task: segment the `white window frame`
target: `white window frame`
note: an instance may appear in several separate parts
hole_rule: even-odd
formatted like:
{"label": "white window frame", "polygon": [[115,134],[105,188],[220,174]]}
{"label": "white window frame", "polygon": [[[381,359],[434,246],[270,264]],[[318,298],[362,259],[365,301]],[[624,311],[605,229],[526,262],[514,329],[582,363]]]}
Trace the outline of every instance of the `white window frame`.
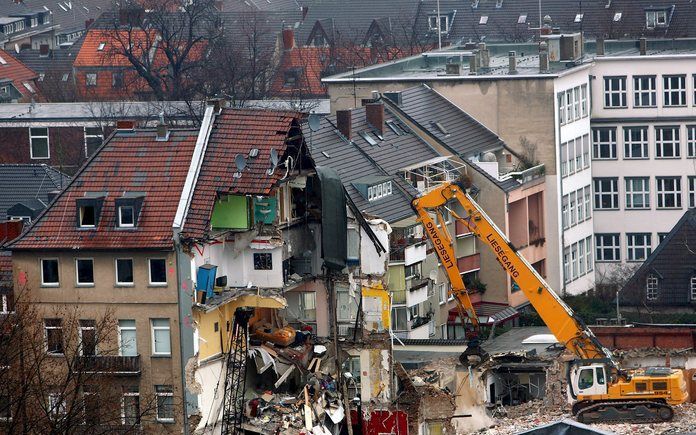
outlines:
{"label": "white window frame", "polygon": [[[623,128],[624,135],[624,150],[623,159],[649,159],[649,130],[647,126],[631,126]],[[641,153],[635,152],[634,145],[639,147]]]}
{"label": "white window frame", "polygon": [[576,196],[577,206],[576,204],[577,218],[578,225],[586,220],[586,214],[584,208],[583,188],[581,188],[575,192]]}
{"label": "white window frame", "polygon": [[687,176],[688,196],[688,208],[696,208],[696,176]]}
{"label": "white window frame", "polygon": [[635,108],[648,108],[657,106],[657,98],[656,76],[652,75],[643,75],[641,76],[633,76],[634,94],[634,99],[633,103]]}
{"label": "white window frame", "polygon": [[583,188],[584,194],[584,199],[585,219],[587,220],[591,219],[592,201],[592,187],[593,186],[589,185]]}
{"label": "white window frame", "polygon": [[[440,14],[440,30],[439,28],[440,33],[447,33],[449,28],[449,19],[448,15],[444,14]],[[438,32],[438,15],[430,15],[428,18],[428,22],[430,31]],[[444,29],[442,22],[444,18]]]}
{"label": "white window frame", "polygon": [[[652,249],[651,243],[652,237],[651,233],[626,233],[627,253],[626,258],[628,262],[642,262],[650,256]],[[639,257],[635,254],[637,250],[641,250],[645,253],[645,257]]]}
{"label": "white window frame", "polygon": [[[79,207],[79,227],[82,228],[95,228],[97,223],[97,210],[96,205],[92,204],[90,205],[84,205]],[[83,224],[84,216],[84,211],[88,206],[94,210],[94,224]]]}
{"label": "white window frame", "polygon": [[652,274],[648,274],[646,278],[646,299],[650,301],[657,300],[659,293],[659,279],[656,275]]}
{"label": "white window frame", "polygon": [[[614,177],[608,177],[604,178],[593,178],[594,196],[594,210],[618,210],[620,206],[619,201],[619,195],[618,178]],[[610,195],[610,200],[611,206],[607,207],[602,206],[603,201],[602,200],[605,195]],[[609,182],[610,184],[611,190],[599,190],[605,186],[603,186],[604,182]]]}
{"label": "white window frame", "polygon": [[571,281],[575,280],[579,277],[578,272],[578,247],[577,243],[572,243],[570,249],[570,253],[572,270]]}
{"label": "white window frame", "polygon": [[687,135],[687,158],[696,158],[696,125],[686,125]]}
{"label": "white window frame", "polygon": [[[84,136],[84,143],[85,157],[87,158],[89,157],[88,148],[88,139],[93,138],[98,138],[103,142],[104,138],[103,129],[100,128],[102,127],[91,127],[85,126],[84,128],[83,126]],[[88,129],[97,129],[95,128],[99,128],[101,132],[100,134],[88,134]]]}
{"label": "white window frame", "polygon": [[[135,273],[134,268],[134,262],[133,258],[117,258],[114,260],[115,272],[115,278],[117,286],[134,286],[134,278]],[[130,261],[131,265],[131,270],[133,277],[132,276],[133,281],[129,282],[125,281],[120,281],[119,277],[119,273],[118,264],[119,261]]]}
{"label": "white window frame", "polygon": [[61,416],[67,414],[67,408],[65,398],[59,393],[50,392],[47,396],[48,412],[52,420],[53,419],[57,419]]}
{"label": "white window frame", "polygon": [[[687,105],[686,75],[663,75],[663,106],[668,107],[683,107]],[[676,85],[676,87],[672,86]]]}
{"label": "white window frame", "polygon": [[572,227],[578,224],[577,217],[577,192],[570,192],[568,196],[569,196],[568,205],[569,203],[569,211],[568,209],[569,217],[569,226]]}
{"label": "white window frame", "polygon": [[[30,127],[28,131],[29,131],[30,150],[30,158],[34,160],[45,160],[51,158],[50,147],[50,141],[49,137],[50,135],[48,127]],[[34,139],[46,139],[46,156],[38,156],[38,157],[34,155]],[[34,134],[31,130],[45,130],[45,134]]]}
{"label": "white window frame", "polygon": [[562,198],[562,228],[567,230],[570,226],[569,213],[569,195],[564,195]]}
{"label": "white window frame", "polygon": [[[53,355],[57,356],[64,355],[65,351],[65,338],[63,324],[62,319],[51,318],[49,319],[44,319],[44,329],[45,347],[47,355]],[[50,330],[60,330],[62,347],[62,352],[53,352],[49,350],[49,342],[48,331]],[[59,320],[59,326],[48,326],[47,321],[50,320]]]}
{"label": "white window frame", "polygon": [[[172,403],[172,407],[174,406],[174,402],[173,385],[159,385],[155,386],[156,406],[156,421],[164,423],[173,423],[176,419],[173,417],[160,417],[159,400],[158,402],[159,397],[171,397]],[[169,387],[170,391],[166,392],[158,391],[157,388],[158,386],[163,387]],[[172,410],[174,415],[175,410]]]}
{"label": "white window frame", "polygon": [[560,125],[564,125],[568,122],[565,115],[565,92],[563,91],[564,92],[559,92],[557,96],[558,106],[558,111],[559,121]]}
{"label": "white window frame", "polygon": [[[595,247],[596,251],[595,255],[598,262],[621,262],[621,248],[620,233],[597,233],[595,236]],[[611,259],[607,258],[609,253],[611,253]]]}
{"label": "white window frame", "polygon": [[654,29],[659,27],[663,27],[667,25],[667,10],[650,10],[646,12],[646,29]]}
{"label": "white window frame", "polygon": [[[135,207],[132,205],[118,205],[118,224],[119,228],[134,228],[136,219],[135,216]],[[132,209],[131,210],[132,222],[130,223],[123,223],[123,210],[128,208]]]}
{"label": "white window frame", "polygon": [[[133,319],[119,319],[117,326],[118,334],[118,338],[119,356],[123,356],[123,344],[122,331],[135,331],[135,342],[136,356],[138,355],[137,338],[137,322]],[[121,321],[132,321],[134,326],[123,326]],[[154,338],[153,343],[154,345]]]}
{"label": "white window frame", "polygon": [[[627,108],[627,76],[608,76],[604,78],[604,108]],[[614,97],[618,96],[619,103],[614,105]]]}
{"label": "white window frame", "polygon": [[[650,177],[625,177],[625,209],[650,209]],[[636,205],[636,199],[642,199],[642,205]],[[636,186],[635,182],[639,182],[639,186]]]}
{"label": "white window frame", "polygon": [[564,283],[568,283],[572,281],[570,265],[570,247],[564,247],[563,254],[563,261],[564,279]]}
{"label": "white window frame", "polygon": [[587,269],[587,273],[593,271],[593,244],[593,240],[592,236],[588,236],[585,240],[585,256]]}
{"label": "white window frame", "polygon": [[96,87],[98,78],[97,77],[97,73],[86,73],[85,76],[85,86],[88,87]]}
{"label": "white window frame", "polygon": [[121,399],[121,417],[122,425],[126,426],[126,397],[137,397],[137,401],[138,407],[137,413],[135,417],[136,421],[135,426],[140,425],[140,394],[139,390],[137,391],[123,391]]}
{"label": "white window frame", "polygon": [[95,335],[95,352],[94,356],[99,355],[98,344],[97,332],[96,325],[96,320],[94,326],[83,326],[82,321],[85,320],[92,320],[90,319],[82,319],[78,321],[79,347],[78,345],[79,351],[79,355],[84,356],[83,345],[83,334],[85,330],[93,330]]}
{"label": "white window frame", "polygon": [[574,116],[574,120],[577,120],[582,118],[581,104],[580,91],[580,87],[576,87],[572,89],[573,97]]}
{"label": "white window frame", "polygon": [[[676,177],[656,177],[657,209],[682,209],[682,203],[681,176]],[[672,196],[675,205],[671,207],[665,206],[668,196]],[[673,186],[667,186],[667,182],[674,182]]]}
{"label": "white window frame", "polygon": [[[617,158],[616,148],[617,148],[616,127],[600,127],[592,129],[593,159],[598,160],[613,160]],[[605,132],[609,135],[606,139],[602,137]],[[603,152],[605,147],[608,153]],[[604,156],[604,154],[608,154],[608,156]]]}
{"label": "white window frame", "polygon": [[581,113],[582,111],[581,117],[583,118],[588,116],[589,114],[588,107],[589,109],[588,98],[588,91],[587,86],[588,85],[584,84],[580,86],[581,98]]}
{"label": "white window frame", "polygon": [[[152,342],[151,351],[153,356],[171,356],[172,343],[171,340],[171,324],[170,319],[166,318],[154,318],[150,320],[151,338],[151,344]],[[168,335],[169,344],[170,352],[157,352],[156,346],[155,335],[156,337],[155,331],[158,330],[167,331]],[[167,326],[155,326],[155,320],[167,320]]]}
{"label": "white window frame", "polygon": [[[163,258],[160,257],[156,258],[148,258],[148,281],[150,286],[164,286],[168,285],[167,278],[167,269],[166,258]],[[165,267],[165,281],[163,282],[153,282],[152,277],[152,261],[155,260],[160,260],[164,261]]]}
{"label": "white window frame", "polygon": [[[41,286],[44,287],[59,287],[60,285],[60,263],[59,259],[54,257],[55,258],[41,258],[40,260],[41,276]],[[58,281],[54,283],[49,283],[45,282],[44,275],[43,262],[45,261],[56,261],[57,266],[58,270]]]}
{"label": "white window frame", "polygon": [[[75,258],[75,270],[76,286],[81,287],[91,287],[95,285],[94,274],[94,258],[79,257],[81,258]],[[80,282],[79,278],[78,261],[90,261],[92,265],[92,282]]]}
{"label": "white window frame", "polygon": [[7,294],[3,294],[1,295],[0,296],[0,314],[9,314],[15,312],[10,310],[10,296],[12,296]]}
{"label": "white window frame", "polygon": [[[392,306],[390,313],[391,318],[390,319],[390,324],[393,330],[393,331],[397,331],[401,332],[409,330],[409,321],[410,323],[409,315],[409,311],[408,307],[404,306]],[[395,329],[398,323],[396,319],[401,315],[394,315],[400,312],[403,312],[403,315],[406,316],[405,329]]]}
{"label": "white window frame", "polygon": [[692,301],[696,301],[696,275],[692,275],[690,279],[690,300]]}
{"label": "white window frame", "polygon": [[[677,159],[681,158],[680,147],[680,126],[655,126],[655,159]],[[671,132],[671,138],[666,138],[666,132]],[[668,155],[666,151],[671,149],[671,153]]]}

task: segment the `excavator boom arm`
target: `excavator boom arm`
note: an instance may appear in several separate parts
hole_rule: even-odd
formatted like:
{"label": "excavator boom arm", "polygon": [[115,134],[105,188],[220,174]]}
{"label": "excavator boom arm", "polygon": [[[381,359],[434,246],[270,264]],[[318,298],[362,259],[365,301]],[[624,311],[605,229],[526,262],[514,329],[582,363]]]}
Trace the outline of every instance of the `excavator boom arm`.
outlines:
{"label": "excavator boom arm", "polygon": [[[432,242],[438,255],[450,278],[455,295],[460,293],[467,296],[458,299],[467,312],[474,309],[465,290],[455,293],[459,285],[463,286],[452,247],[443,243],[450,238],[442,233],[447,231],[444,225],[439,229],[429,215],[429,211],[436,211],[448,202],[453,200],[461,204],[465,212],[464,218],[450,212],[494,253],[497,261],[521,289],[544,322],[559,341],[582,360],[605,360],[610,366],[618,367],[611,352],[601,344],[596,337],[538,274],[530,264],[517,251],[502,232],[468,194],[456,183],[446,183],[413,200],[413,206],[425,228],[426,233]],[[449,264],[444,260],[449,257]]]}

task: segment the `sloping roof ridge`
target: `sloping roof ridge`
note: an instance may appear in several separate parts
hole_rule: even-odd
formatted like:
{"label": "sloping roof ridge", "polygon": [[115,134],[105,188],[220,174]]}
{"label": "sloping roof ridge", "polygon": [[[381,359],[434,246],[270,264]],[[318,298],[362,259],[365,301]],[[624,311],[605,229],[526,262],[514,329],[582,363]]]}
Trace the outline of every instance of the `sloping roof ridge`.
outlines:
{"label": "sloping roof ridge", "polygon": [[10,53],[6,50],[2,49],[0,49],[2,51],[13,59],[21,66],[25,68],[29,71],[34,74],[34,78],[33,76],[32,79],[36,79],[39,75],[33,69],[28,66],[18,58]]}
{"label": "sloping roof ridge", "polygon": [[692,226],[696,227],[696,209],[688,209],[672,228],[668,234],[662,242],[658,244],[657,248],[651,252],[651,254],[644,261],[622,288],[627,288],[632,285],[633,285],[639,275],[648,270],[653,268],[652,264],[666,247],[670,244],[672,240],[685,224],[689,224]]}
{"label": "sloping roof ridge", "polygon": [[226,107],[222,109],[221,115],[232,112],[250,112],[259,112],[294,118],[302,118],[302,112],[293,110],[281,110],[272,108],[264,107]]}

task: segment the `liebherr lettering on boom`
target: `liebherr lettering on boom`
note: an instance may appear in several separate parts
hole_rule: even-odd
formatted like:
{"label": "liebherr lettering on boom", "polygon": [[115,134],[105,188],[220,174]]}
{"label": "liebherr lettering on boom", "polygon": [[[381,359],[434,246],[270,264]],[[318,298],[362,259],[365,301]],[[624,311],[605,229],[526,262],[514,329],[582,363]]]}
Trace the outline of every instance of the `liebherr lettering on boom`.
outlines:
{"label": "liebherr lettering on boom", "polygon": [[445,183],[413,200],[412,204],[451,282],[451,294],[455,299],[462,319],[468,318],[471,323],[467,350],[460,358],[464,364],[476,364],[486,357],[479,344],[478,335],[479,321],[457,266],[451,237],[447,231],[442,212],[449,202],[459,203],[464,211],[462,217],[448,207],[448,212],[496,254],[496,260],[521,290],[559,342],[577,357],[569,363],[567,374],[569,396],[573,399],[573,414],[581,422],[610,421],[654,422],[672,420],[674,405],[684,403],[688,398],[685,380],[682,371],[664,367],[658,367],[629,371],[621,368],[610,350],[603,346],[593,333],[562,299],[556,294],[533,268],[517,251],[505,236],[472,198],[466,192],[465,185],[457,183]]}

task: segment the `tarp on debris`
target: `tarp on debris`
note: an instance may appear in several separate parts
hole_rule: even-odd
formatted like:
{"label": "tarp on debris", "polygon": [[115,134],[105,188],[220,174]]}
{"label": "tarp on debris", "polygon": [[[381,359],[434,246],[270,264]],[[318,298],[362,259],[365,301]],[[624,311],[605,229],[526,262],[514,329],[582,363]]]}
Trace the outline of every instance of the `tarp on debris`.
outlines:
{"label": "tarp on debris", "polygon": [[332,168],[317,166],[316,171],[321,184],[322,210],[322,250],[324,262],[327,268],[339,271],[345,268],[347,253],[347,224],[346,203],[343,185],[337,172]]}
{"label": "tarp on debris", "polygon": [[582,424],[570,419],[566,419],[541,426],[525,431],[516,433],[519,435],[525,434],[526,435],[592,435],[596,434],[603,435],[613,435],[613,433],[604,431]]}

